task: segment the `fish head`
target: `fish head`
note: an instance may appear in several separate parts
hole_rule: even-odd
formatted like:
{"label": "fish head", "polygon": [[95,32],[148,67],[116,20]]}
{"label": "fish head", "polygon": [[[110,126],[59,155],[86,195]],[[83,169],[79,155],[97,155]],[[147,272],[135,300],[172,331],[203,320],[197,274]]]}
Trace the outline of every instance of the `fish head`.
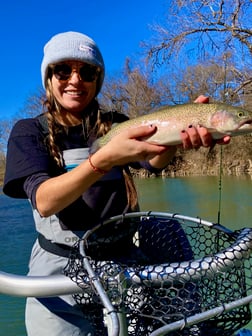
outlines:
{"label": "fish head", "polygon": [[211,127],[221,133],[228,135],[234,135],[250,133],[252,132],[252,112],[239,107],[230,106],[226,105],[220,105],[215,112],[211,115],[210,120]]}

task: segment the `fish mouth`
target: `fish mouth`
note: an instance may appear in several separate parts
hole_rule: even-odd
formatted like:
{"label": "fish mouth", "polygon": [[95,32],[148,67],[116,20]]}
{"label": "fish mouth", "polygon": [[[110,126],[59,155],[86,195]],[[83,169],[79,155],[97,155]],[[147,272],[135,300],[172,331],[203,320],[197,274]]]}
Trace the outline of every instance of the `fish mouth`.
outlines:
{"label": "fish mouth", "polygon": [[[247,134],[252,133],[252,119],[248,119],[248,120],[241,121],[236,129],[234,129],[234,134],[237,135],[243,135]],[[232,134],[233,132],[231,131],[230,133]]]}
{"label": "fish mouth", "polygon": [[241,129],[250,128],[252,129],[252,118],[250,119],[245,120],[241,122],[240,122],[237,128],[237,129]]}

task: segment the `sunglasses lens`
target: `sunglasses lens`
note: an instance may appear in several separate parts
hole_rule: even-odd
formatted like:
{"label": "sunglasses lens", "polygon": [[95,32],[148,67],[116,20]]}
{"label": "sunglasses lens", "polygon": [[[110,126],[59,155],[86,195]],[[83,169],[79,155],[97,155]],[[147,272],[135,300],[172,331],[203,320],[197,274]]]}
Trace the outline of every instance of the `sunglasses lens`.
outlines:
{"label": "sunglasses lens", "polygon": [[73,71],[77,71],[82,81],[87,82],[93,82],[97,79],[99,71],[99,68],[96,67],[89,64],[85,64],[82,66],[77,70],[70,65],[66,63],[61,63],[63,64],[56,64],[53,68],[53,73],[56,78],[61,81],[65,81],[69,79],[72,75]]}
{"label": "sunglasses lens", "polygon": [[79,70],[79,74],[82,80],[86,82],[92,82],[96,80],[98,75],[98,71],[97,67],[88,64],[84,64]]}
{"label": "sunglasses lens", "polygon": [[70,78],[72,71],[72,70],[71,66],[67,64],[57,64],[59,65],[55,65],[55,67],[53,69],[53,73],[58,80],[68,80]]}

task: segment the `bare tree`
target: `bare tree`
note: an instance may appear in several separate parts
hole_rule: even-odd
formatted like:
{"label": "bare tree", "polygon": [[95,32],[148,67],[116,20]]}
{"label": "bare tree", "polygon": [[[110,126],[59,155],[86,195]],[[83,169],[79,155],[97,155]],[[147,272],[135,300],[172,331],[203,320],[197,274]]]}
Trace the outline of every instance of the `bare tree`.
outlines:
{"label": "bare tree", "polygon": [[43,103],[45,100],[45,94],[44,92],[41,87],[41,89],[27,97],[26,101],[25,101],[24,105],[20,110],[15,119],[26,118],[31,118],[40,114],[43,112]]}
{"label": "bare tree", "polygon": [[139,115],[146,114],[155,107],[160,106],[162,99],[160,93],[157,89],[156,83],[153,83],[150,74],[139,67],[135,67],[131,68],[129,59],[127,59],[125,63],[125,67],[122,75],[115,78],[110,78],[110,80],[105,82],[100,99],[102,106],[107,110],[117,110],[118,112],[122,112],[126,114],[131,118],[135,117]]}
{"label": "bare tree", "polygon": [[6,151],[7,143],[9,135],[11,129],[13,124],[12,120],[2,120],[4,119],[0,120],[0,155],[4,156],[4,154]]}
{"label": "bare tree", "polygon": [[251,0],[175,0],[169,1],[169,5],[166,18],[164,23],[155,25],[153,28],[155,34],[152,40],[144,45],[146,49],[148,60],[155,66],[170,65],[175,59],[182,72],[185,67],[194,65],[209,58],[217,57],[220,60],[221,55],[232,55],[232,59],[229,58],[236,73],[236,86],[231,88],[235,95],[244,91],[244,87],[252,83],[252,79],[251,72],[243,71],[251,68],[252,42],[252,31],[251,26],[252,4]]}
{"label": "bare tree", "polygon": [[[213,101],[221,101],[234,104],[241,104],[241,98],[236,91],[237,83],[240,78],[239,74],[229,59],[231,59],[231,55],[229,56],[225,55],[226,61],[215,59],[210,59],[195,65],[189,66],[180,74],[180,78],[178,78],[178,70],[173,76],[176,86],[173,94],[175,98],[178,95],[183,103],[187,101],[191,102],[202,93],[211,97]],[[244,104],[244,99],[242,101]]]}
{"label": "bare tree", "polygon": [[9,135],[13,126],[19,119],[33,117],[41,113],[42,113],[42,102],[44,98],[44,94],[42,90],[37,93],[32,94],[28,97],[24,104],[24,105],[12,119],[1,119],[0,122],[0,163],[4,161],[5,159],[5,154],[6,152]]}

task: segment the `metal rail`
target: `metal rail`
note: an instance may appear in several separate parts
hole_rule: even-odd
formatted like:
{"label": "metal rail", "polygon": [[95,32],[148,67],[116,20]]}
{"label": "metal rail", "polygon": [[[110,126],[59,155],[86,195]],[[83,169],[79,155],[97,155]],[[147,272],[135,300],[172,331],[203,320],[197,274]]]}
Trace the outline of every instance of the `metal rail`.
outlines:
{"label": "metal rail", "polygon": [[77,293],[81,293],[82,289],[75,283],[69,278],[64,275],[40,276],[25,276],[10,274],[11,273],[0,272],[0,293],[13,296],[30,297],[46,297],[64,295]]}

